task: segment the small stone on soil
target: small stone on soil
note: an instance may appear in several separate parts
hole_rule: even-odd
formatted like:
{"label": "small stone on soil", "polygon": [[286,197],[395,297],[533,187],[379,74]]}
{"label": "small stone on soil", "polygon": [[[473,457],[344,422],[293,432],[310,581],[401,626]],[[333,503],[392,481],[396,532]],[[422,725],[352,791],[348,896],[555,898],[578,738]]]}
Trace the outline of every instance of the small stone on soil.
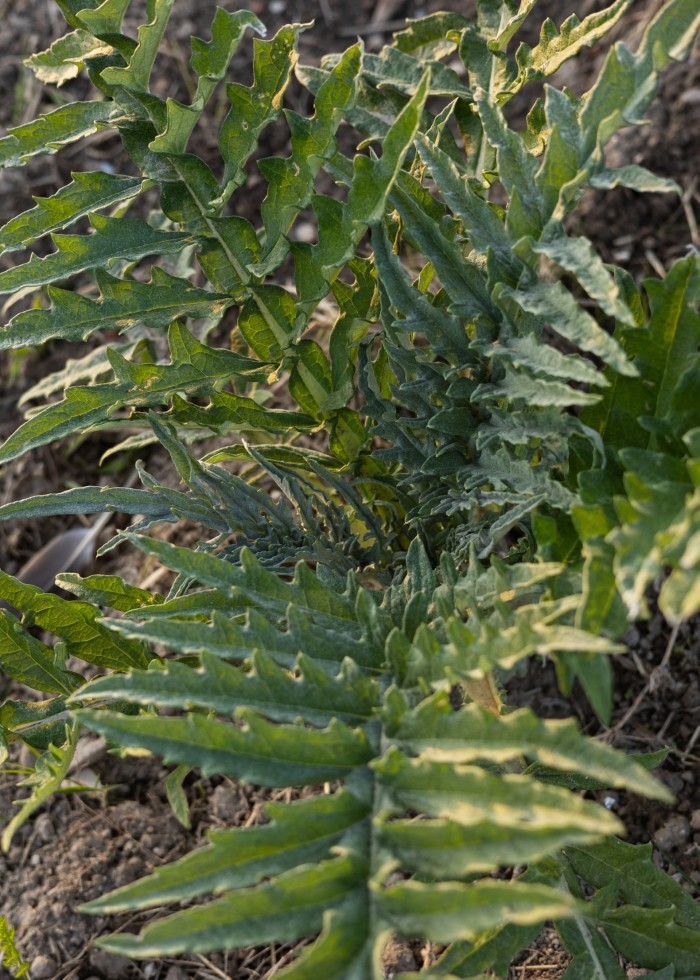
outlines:
{"label": "small stone on soil", "polygon": [[188,975],[180,968],[176,966],[171,966],[168,970],[164,980],[188,980]]}
{"label": "small stone on soil", "polygon": [[126,958],[122,956],[102,950],[95,950],[90,953],[89,962],[90,967],[99,971],[108,980],[118,980],[126,975],[131,962]]}
{"label": "small stone on soil", "polygon": [[687,820],[682,815],[673,815],[667,820],[665,824],[654,833],[653,838],[655,845],[664,850],[670,850],[682,846],[688,839],[690,832],[690,826]]}
{"label": "small stone on soil", "polygon": [[54,959],[50,956],[40,955],[33,960],[31,968],[31,977],[35,980],[51,980],[57,973],[58,965]]}
{"label": "small stone on soil", "polygon": [[36,819],[34,823],[34,831],[38,838],[46,843],[51,842],[55,836],[55,829],[54,824],[48,813],[41,813]]}

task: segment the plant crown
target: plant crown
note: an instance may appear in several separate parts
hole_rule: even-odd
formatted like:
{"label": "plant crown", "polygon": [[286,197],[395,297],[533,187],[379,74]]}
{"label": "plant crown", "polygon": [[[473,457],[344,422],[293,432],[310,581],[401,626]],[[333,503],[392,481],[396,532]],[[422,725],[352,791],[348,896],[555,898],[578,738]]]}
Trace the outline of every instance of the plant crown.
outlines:
{"label": "plant crown", "polygon": [[[513,41],[536,0],[479,0],[475,21],[449,11],[411,22],[377,55],[357,44],[311,68],[297,63],[298,23],[268,38],[256,15],[216,8],[209,40],[191,39],[192,98],[188,104],[156,95],[149,84],[174,0],[148,0],[146,21],[133,38],[121,27],[129,0],[57,0],[71,31],[26,62],[41,81],[56,87],[86,71],[96,91],[90,100],[64,103],[0,139],[0,163],[11,168],[105,130],[117,132],[136,173],[86,172],[0,229],[0,246],[21,259],[0,273],[0,294],[46,292],[0,330],[0,350],[84,341],[86,354],[26,392],[27,420],[0,446],[0,466],[42,446],[94,432],[116,433],[122,459],[157,441],[169,453],[181,483],[175,490],[136,463],[141,487],[80,487],[4,504],[0,520],[115,511],[135,516],[101,551],[126,542],[175,574],[165,597],[111,575],[59,576],[73,602],[0,572],[0,594],[18,613],[0,610],[0,669],[47,699],[6,699],[0,708],[0,748],[21,740],[39,753],[26,798],[4,829],[3,843],[65,779],[82,725],[104,735],[114,747],[156,753],[177,767],[169,784],[175,810],[185,819],[181,782],[190,766],[268,787],[317,788],[266,807],[265,825],[213,831],[206,846],[86,906],[95,913],[164,908],[141,933],[108,936],[100,944],[131,957],[165,956],[315,937],[279,979],[382,977],[382,949],[390,933],[428,939],[443,950],[425,976],[500,976],[549,919],[574,958],[566,976],[623,980],[618,954],[671,979],[700,974],[700,911],[686,891],[651,863],[651,846],[622,843],[620,820],[589,794],[612,786],[662,800],[670,794],[650,773],[665,755],[629,756],[582,734],[574,720],[553,721],[503,703],[501,679],[536,653],[552,660],[565,693],[578,680],[600,720],[609,721],[612,704],[611,660],[630,621],[646,615],[649,588],[660,582],[659,607],[672,625],[700,611],[700,260],[692,253],[641,286],[566,229],[585,187],[677,192],[676,185],[634,165],[608,167],[604,147],[619,128],[642,122],[664,65],[688,56],[700,24],[697,0],[668,0],[634,51],[615,43],[593,87],[580,98],[550,83],[534,97],[522,132],[509,124],[507,106],[619,23],[631,0],[557,27],[546,19],[535,47]],[[217,117],[219,161],[209,163],[187,150],[194,128]],[[252,160],[262,133],[272,124],[289,128],[290,156]],[[253,173],[267,185],[258,226],[236,213]],[[253,84],[225,81],[249,30],[253,32]],[[202,527],[196,547],[176,546],[152,530],[182,520]],[[309,116],[282,107],[293,75],[314,103]],[[57,638],[53,648],[28,630],[34,625]],[[313,242],[296,233],[300,220],[315,229]]]}

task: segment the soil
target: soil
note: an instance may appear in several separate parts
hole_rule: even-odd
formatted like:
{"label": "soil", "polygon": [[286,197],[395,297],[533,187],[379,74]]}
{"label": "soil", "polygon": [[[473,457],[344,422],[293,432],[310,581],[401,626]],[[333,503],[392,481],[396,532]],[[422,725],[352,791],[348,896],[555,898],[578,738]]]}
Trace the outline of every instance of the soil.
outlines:
{"label": "soil", "polygon": [[[222,978],[269,979],[294,955],[293,947],[256,948],[233,953],[133,963],[95,949],[94,940],[109,931],[138,929],[146,917],[95,918],[76,911],[77,906],[191,850],[211,827],[249,825],[263,819],[264,803],[275,796],[227,779],[189,777],[185,785],[191,808],[191,828],[185,829],[173,817],[163,786],[168,771],[156,759],[122,759],[107,753],[99,739],[84,737],[73,777],[93,791],[57,795],[18,833],[9,854],[0,858],[0,911],[16,929],[19,950],[32,965],[32,978],[56,980],[176,980]],[[511,686],[512,701],[532,704],[545,717],[577,715],[588,734],[600,734],[622,749],[640,752],[670,748],[662,776],[678,798],[672,807],[615,793],[611,804],[627,826],[630,841],[654,840],[656,860],[698,893],[697,847],[700,842],[700,793],[697,770],[700,759],[700,636],[695,622],[673,635],[661,616],[629,629],[627,654],[615,659],[616,706],[610,730],[602,730],[580,695],[562,698],[551,670],[536,663]],[[575,230],[590,237],[606,259],[626,265],[638,278],[663,272],[691,243],[700,247],[697,161],[700,157],[700,49],[687,63],[668,67],[648,127],[619,133],[609,149],[614,162],[636,163],[679,182],[684,196],[642,195],[626,190],[589,193],[577,214]],[[316,27],[302,35],[303,60],[316,62],[323,54],[344,48],[359,31],[370,49],[377,50],[405,19],[444,7],[471,13],[470,0],[360,0],[349,7],[338,0],[248,0],[247,7],[262,17],[270,32],[289,21],[316,21]],[[45,93],[21,63],[23,56],[46,47],[63,32],[63,21],[52,0],[0,0],[0,126],[23,124],[48,106]],[[1,501],[107,480],[97,464],[110,439],[102,436],[38,451],[3,470]],[[32,204],[31,194],[47,195],[66,182],[70,171],[96,169],[119,152],[113,138],[99,135],[64,152],[0,174],[0,224]],[[22,392],[78,351],[56,344],[41,355],[0,354],[0,438],[4,439],[22,421],[15,404]],[[183,87],[182,58],[190,35],[207,36],[214,0],[199,4],[176,3],[170,40],[158,70],[165,90],[176,97]],[[58,518],[34,523],[0,524],[0,563],[12,573],[65,526]],[[509,980],[555,980],[565,972],[569,957],[549,927],[510,969]],[[436,952],[396,939],[384,960],[387,974],[429,966]],[[604,52],[594,50],[566,66],[561,75],[574,91],[584,90],[599,69]],[[643,26],[662,4],[660,0],[639,0],[625,24],[624,37],[633,47]],[[142,581],[153,570],[137,566],[135,556],[116,551],[98,569]],[[560,21],[573,8],[581,17],[604,3],[542,0],[540,8]],[[13,776],[0,774],[0,814],[7,815],[18,792]],[[285,135],[281,128],[270,133],[260,155],[283,152]],[[197,152],[214,158],[217,150],[211,133],[197,131]],[[166,461],[155,452],[147,464],[162,479],[173,479]],[[290,104],[300,112],[309,111],[303,90],[291,87]],[[86,84],[78,79],[67,88],[75,99],[87,96]],[[252,219],[260,201],[253,192],[242,205]],[[242,47],[237,69],[244,78],[250,69]],[[18,311],[7,302],[2,310],[3,320]],[[628,976],[640,975],[630,964]],[[10,975],[0,967],[0,980]]]}

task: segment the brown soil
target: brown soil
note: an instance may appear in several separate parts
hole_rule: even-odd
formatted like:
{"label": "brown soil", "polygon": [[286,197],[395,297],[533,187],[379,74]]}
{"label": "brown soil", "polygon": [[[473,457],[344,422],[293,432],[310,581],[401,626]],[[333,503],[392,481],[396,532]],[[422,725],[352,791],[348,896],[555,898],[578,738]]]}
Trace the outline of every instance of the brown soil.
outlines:
{"label": "brown soil", "polygon": [[[108,931],[137,929],[146,917],[96,918],[78,913],[76,906],[174,859],[202,841],[207,828],[255,823],[271,795],[226,779],[187,778],[193,827],[186,831],[173,818],[162,784],[168,771],[155,760],[124,760],[105,753],[98,740],[86,735],[76,780],[110,788],[55,797],[19,832],[9,854],[0,858],[0,911],[16,929],[19,948],[32,965],[32,976],[68,980],[231,978],[250,980],[272,977],[293,953],[285,947],[132,964],[94,949],[93,940]],[[662,775],[679,800],[672,808],[618,794],[612,805],[628,827],[630,841],[654,840],[660,865],[700,882],[695,854],[700,838],[700,791],[696,779],[700,753],[700,684],[697,677],[700,652],[697,624],[690,624],[676,637],[674,653],[664,672],[651,675],[663,658],[669,639],[668,627],[659,616],[629,631],[629,654],[616,659],[616,708],[608,738],[621,748],[641,752],[668,746],[671,751]],[[700,154],[700,52],[686,64],[669,67],[648,128],[620,133],[610,150],[616,162],[635,162],[678,181],[684,192],[683,202],[669,195],[641,195],[623,190],[588,195],[576,219],[576,230],[590,237],[606,258],[627,266],[638,276],[661,272],[692,243],[699,246],[697,164]],[[271,32],[284,22],[316,20],[316,28],[302,35],[305,60],[317,60],[325,53],[345,47],[359,30],[370,48],[377,49],[404,18],[444,7],[470,13],[470,0],[365,0],[349,7],[340,0],[249,0],[247,6],[261,16]],[[44,93],[20,63],[23,56],[46,46],[63,32],[63,20],[51,0],[0,0],[0,125],[7,127],[28,121],[47,107]],[[98,459],[111,442],[104,436],[70,444],[59,452],[49,446],[4,469],[0,492],[2,501],[101,481]],[[0,174],[0,223],[32,204],[31,194],[49,195],[65,182],[71,169],[97,169],[106,158],[114,159],[116,144],[102,135],[58,155]],[[42,355],[0,355],[0,439],[20,424],[15,402],[27,386],[61,365],[72,352],[57,344]],[[534,665],[513,689],[513,698],[526,700],[547,716],[577,714],[589,734],[603,733],[579,696],[563,700],[551,673]],[[181,57],[191,33],[206,37],[214,3],[181,3],[176,5],[170,45],[160,67],[164,86],[174,96],[182,86]],[[0,525],[0,564],[12,573],[64,526],[58,518],[30,524]],[[555,980],[563,975],[569,958],[551,929],[513,964],[508,980]],[[430,965],[433,952],[397,940],[386,960],[387,973]],[[570,87],[584,89],[599,67],[602,55],[592,52],[565,69]],[[144,578],[133,556],[116,552],[98,570]],[[561,21],[568,6],[581,16],[604,3],[542,0],[541,8]],[[0,776],[0,823],[10,811],[17,792],[12,776]],[[660,5],[659,0],[640,0],[633,15],[632,35]],[[282,129],[271,132],[262,155],[282,152],[285,138]],[[164,459],[156,453],[148,463],[161,479],[170,471]],[[300,112],[309,110],[302,90],[292,88],[289,99]],[[198,151],[205,156],[216,153],[210,134],[202,132]],[[71,82],[71,95],[81,99],[88,91],[83,81]],[[243,54],[236,69],[245,77],[249,67]],[[251,218],[259,202],[252,193],[247,204]],[[3,320],[17,311],[4,307]]]}

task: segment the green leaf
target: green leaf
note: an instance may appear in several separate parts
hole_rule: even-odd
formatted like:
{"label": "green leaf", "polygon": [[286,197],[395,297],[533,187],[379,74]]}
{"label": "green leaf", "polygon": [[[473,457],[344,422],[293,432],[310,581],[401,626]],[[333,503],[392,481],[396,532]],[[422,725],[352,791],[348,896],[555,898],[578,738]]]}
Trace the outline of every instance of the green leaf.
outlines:
{"label": "green leaf", "polygon": [[259,169],[268,182],[268,191],[261,208],[261,214],[265,231],[265,253],[269,256],[289,230],[298,212],[309,206],[314,190],[315,178],[324,160],[332,156],[337,148],[334,133],[355,99],[357,78],[362,65],[362,48],[357,44],[347,50],[316,93],[314,115],[310,120],[288,110],[287,118],[291,131],[291,156],[287,158],[264,158],[258,162]]}
{"label": "green leaf", "polygon": [[274,363],[280,360],[283,353],[288,351],[294,334],[297,312],[293,296],[280,286],[268,285],[257,287],[253,295],[244,304],[239,315],[238,326],[247,343],[261,360]]}
{"label": "green leaf", "polygon": [[[77,574],[64,573],[56,577],[60,587],[76,596],[82,601],[90,602],[94,605],[105,606],[125,612],[137,608],[146,609],[163,601],[162,597],[147,590],[128,584],[116,575],[94,575],[84,578]],[[141,509],[137,513],[144,513]]]}
{"label": "green leaf", "polygon": [[5,969],[11,972],[13,976],[19,978],[28,975],[30,967],[28,963],[24,962],[15,942],[15,929],[10,927],[5,916],[0,914],[0,952]]}
{"label": "green leaf", "polygon": [[56,0],[67,20],[71,26],[85,27],[97,37],[106,35],[119,34],[124,15],[129,5],[129,0],[86,0],[63,0]]}
{"label": "green leaf", "polygon": [[[414,96],[423,82],[423,74],[426,66],[424,62],[408,55],[398,47],[388,45],[381,49],[380,55],[366,54],[364,60],[363,75],[381,89],[393,89],[407,96]],[[471,90],[465,86],[457,73],[453,69],[437,60],[431,60],[430,65],[431,74],[430,83],[431,95],[453,98],[457,96],[471,102]],[[325,64],[331,63],[333,59],[328,59]]]}
{"label": "green leaf", "polygon": [[164,130],[149,144],[149,148],[155,152],[174,154],[184,153],[190,135],[219,81],[223,79],[233,56],[247,27],[251,27],[259,34],[265,34],[265,28],[254,14],[244,10],[231,13],[217,6],[212,26],[212,39],[208,42],[195,37],[191,39],[192,47],[191,66],[198,78],[197,87],[190,106],[184,105],[170,98],[166,101],[167,121]]}
{"label": "green leaf", "polygon": [[321,976],[333,976],[339,980],[362,980],[371,974],[372,966],[367,903],[359,893],[337,907],[324,912],[322,932],[316,942],[302,950],[297,959],[279,973],[280,980],[314,980]]}
{"label": "green leaf", "polygon": [[49,198],[36,198],[36,207],[15,217],[0,229],[0,248],[5,251],[11,251],[29,244],[45,234],[70,225],[86,214],[134,197],[141,191],[143,184],[141,179],[98,171],[85,173],[74,173],[72,182],[62,188]]}
{"label": "green leaf", "polygon": [[117,637],[97,622],[100,614],[98,609],[86,603],[68,601],[56,595],[44,593],[37,587],[23,583],[0,570],[0,595],[10,603],[31,618],[31,622],[54,634],[65,641],[69,653],[87,662],[113,670],[124,670],[130,667],[146,667],[149,659],[140,644]]}
{"label": "green leaf", "polygon": [[[618,285],[589,240],[585,238],[558,237],[550,241],[527,241],[527,247],[538,254],[545,255],[563,269],[575,275],[590,297],[596,301],[605,312],[627,326],[635,327],[635,320]],[[522,243],[518,243],[516,252],[522,256]]]}
{"label": "green leaf", "polygon": [[64,694],[70,694],[83,680],[78,674],[64,669],[55,662],[54,651],[25,630],[9,612],[0,608],[0,667],[4,673],[25,685],[37,691]]}
{"label": "green leaf", "polygon": [[691,895],[672,877],[657,868],[652,859],[653,848],[651,844],[631,844],[613,838],[602,843],[584,849],[575,846],[566,849],[566,855],[576,874],[599,889],[613,886],[617,894],[627,903],[660,909],[674,908],[676,920],[686,929],[700,931],[700,909]]}
{"label": "green leaf", "polygon": [[547,18],[542,26],[539,43],[533,48],[522,42],[516,53],[516,58],[520,71],[519,83],[553,74],[564,62],[578,54],[583,47],[592,45],[606,35],[620,19],[633,0],[617,0],[602,11],[592,13],[581,22],[575,14],[570,15],[558,31],[552,19]]}
{"label": "green leaf", "polygon": [[235,716],[241,727],[193,714],[186,717],[164,717],[148,714],[131,717],[104,710],[81,709],[75,713],[82,723],[124,746],[143,748],[159,754],[169,763],[197,766],[204,775],[219,773],[268,786],[313,785],[348,775],[372,756],[365,734],[349,728],[335,719],[323,730],[309,730],[299,726],[270,724],[250,710],[238,709]]}
{"label": "green leaf", "polygon": [[150,0],[148,7],[149,22],[138,28],[138,43],[132,54],[126,67],[109,67],[103,70],[102,75],[104,82],[138,92],[148,92],[150,74],[175,0]]}
{"label": "green leaf", "polygon": [[405,156],[417,133],[420,123],[422,110],[430,88],[430,71],[426,70],[416,88],[415,93],[398,116],[384,138],[381,158],[377,160],[361,155],[355,157],[353,167],[353,178],[348,200],[350,220],[356,233],[367,225],[379,222],[383,218],[386,199],[399,172]]}
{"label": "green leaf", "polygon": [[216,949],[291,940],[320,931],[324,910],[339,904],[362,886],[366,870],[357,855],[346,855],[315,865],[303,865],[243,892],[230,894],[204,905],[176,913],[146,927],[138,937],[123,934],[110,936],[99,941],[100,946],[113,952],[134,957],[153,957],[170,956],[182,952],[205,952]]}
{"label": "green leaf", "polygon": [[109,54],[113,50],[111,46],[83,29],[78,29],[53,42],[47,50],[32,55],[24,60],[24,65],[28,67],[41,82],[60,86],[80,73],[88,58]]}
{"label": "green leaf", "polygon": [[627,974],[620,966],[617,955],[606,940],[599,932],[594,921],[582,915],[577,915],[568,920],[560,920],[556,926],[558,935],[573,958],[563,976],[563,980],[626,980]]}
{"label": "green leaf", "polygon": [[647,967],[658,970],[672,963],[682,975],[697,973],[700,969],[700,933],[695,929],[684,928],[674,921],[674,908],[656,909],[641,908],[628,904],[608,911],[597,919],[612,945],[626,958]]}
{"label": "green leaf", "polygon": [[158,329],[167,328],[178,317],[206,318],[219,316],[234,302],[233,298],[221,293],[201,289],[154,266],[151,271],[151,282],[118,279],[101,270],[95,274],[103,298],[95,300],[72,291],[48,287],[51,306],[47,309],[33,309],[16,315],[0,333],[0,349],[40,344],[55,337],[70,341],[86,340],[95,330],[112,330],[123,332],[141,325]]}
{"label": "green leaf", "polygon": [[652,778],[641,766],[605,745],[582,736],[573,720],[543,721],[525,708],[499,718],[475,702],[456,712],[452,710],[446,695],[438,693],[402,717],[395,738],[426,758],[435,762],[466,763],[482,758],[502,762],[525,755],[557,770],[578,772],[606,782],[608,786],[625,787],[653,798],[669,800],[670,794],[663,785]]}
{"label": "green leaf", "polygon": [[80,729],[76,723],[64,726],[65,737],[62,746],[50,745],[46,752],[39,756],[36,762],[34,771],[19,784],[31,788],[30,795],[22,800],[20,810],[12,817],[4,828],[0,842],[3,852],[7,853],[16,832],[36,810],[58,790],[66,776],[76,748]]}
{"label": "green leaf", "polygon": [[167,798],[174,816],[185,829],[190,829],[191,825],[187,796],[183,788],[183,781],[191,770],[189,766],[178,766],[171,771],[164,781]]}
{"label": "green leaf", "polygon": [[130,539],[144,553],[157,555],[165,565],[202,583],[226,590],[233,588],[232,597],[239,599],[241,607],[251,606],[272,614],[275,621],[280,614],[286,615],[290,604],[301,610],[309,610],[320,624],[356,635],[359,631],[354,620],[354,609],[348,599],[324,584],[310,571],[304,562],[298,562],[293,581],[289,584],[272,572],[266,571],[247,548],[240,552],[240,567],[217,557],[174,546],[164,541],[135,535]]}
{"label": "green leaf", "polygon": [[236,82],[227,86],[227,95],[231,108],[219,131],[219,148],[225,164],[221,202],[226,199],[234,189],[246,181],[244,165],[257,146],[259,136],[263,129],[280,115],[283,96],[297,60],[296,44],[300,25],[286,25],[269,42],[255,39],[253,47],[253,87],[247,87]]}
{"label": "green leaf", "polygon": [[0,461],[10,460],[34,448],[110,419],[114,411],[123,406],[142,408],[166,403],[177,393],[208,394],[215,385],[222,385],[238,374],[251,380],[264,378],[266,373],[259,362],[225,349],[206,347],[176,321],[167,333],[173,363],[169,365],[138,364],[128,361],[113,348],[106,351],[116,377],[116,382],[68,389],[63,400],[49,405],[30,418],[9,437],[0,449]]}
{"label": "green leaf", "polygon": [[76,141],[95,132],[102,126],[106,126],[122,112],[118,107],[106,101],[83,101],[65,105],[24,125],[10,129],[7,136],[0,139],[0,167],[13,167],[22,165],[30,158],[37,155],[54,153],[63,146]]}
{"label": "green leaf", "polygon": [[0,506],[0,520],[21,519],[35,519],[45,516],[99,513],[107,511],[117,511],[134,514],[146,514],[168,518],[170,511],[154,492],[129,488],[77,487],[60,493],[35,496]]}
{"label": "green leaf", "polygon": [[416,881],[409,881],[382,889],[375,886],[373,897],[380,915],[400,934],[409,937],[430,937],[434,942],[447,943],[460,939],[472,940],[482,932],[498,925],[505,919],[514,924],[525,925],[573,915],[580,906],[564,892],[543,885],[525,884],[515,881],[498,881],[486,879],[469,885],[455,883],[427,884]]}
{"label": "green leaf", "polygon": [[[541,924],[521,925],[499,923],[473,938],[473,942],[458,941],[450,945],[439,958],[436,967],[436,974],[440,976],[449,974],[458,977],[473,978],[482,970],[488,970],[499,976],[506,975],[515,956],[536,939],[541,930]],[[525,870],[518,878],[519,882],[553,885],[558,884],[559,870],[555,862],[543,862]]]}
{"label": "green leaf", "polygon": [[628,164],[617,168],[600,170],[592,175],[589,182],[591,187],[599,189],[610,189],[621,186],[643,193],[675,193],[680,195],[682,191],[678,184],[673,180],[661,177],[640,166],[633,164]]}
{"label": "green leaf", "polygon": [[472,190],[466,177],[460,174],[451,158],[435,144],[420,134],[415,142],[421,157],[430,169],[441,195],[453,212],[463,223],[472,247],[481,255],[486,255],[489,249],[493,250],[504,267],[507,274],[517,274],[519,264],[514,258],[504,225],[493,206]]}
{"label": "green leaf", "polygon": [[51,235],[57,251],[43,258],[33,255],[27,263],[6,270],[0,274],[0,293],[7,293],[29,286],[38,286],[64,279],[87,269],[106,266],[112,259],[119,258],[134,261],[153,254],[175,254],[193,241],[189,236],[181,233],[156,231],[141,219],[113,218],[91,214],[90,221],[95,233],[88,235]]}
{"label": "green leaf", "polygon": [[[138,623],[127,619],[109,620],[109,626],[126,636],[155,643],[163,643],[173,652],[199,654],[203,649],[220,658],[248,659],[256,648],[263,649],[281,665],[292,668],[299,652],[303,651],[328,671],[336,670],[346,656],[365,669],[376,669],[380,665],[383,650],[375,651],[364,641],[344,631],[317,627],[310,615],[290,606],[288,610],[287,630],[279,630],[255,609],[248,609],[244,625],[220,612],[220,607],[228,607],[232,613],[240,611],[241,603],[233,599],[227,600],[220,591],[204,590],[194,594],[150,607],[147,618]],[[190,622],[177,617],[203,614],[211,616],[212,622]]]}
{"label": "green leaf", "polygon": [[503,866],[505,854],[522,853],[522,864],[557,848],[556,838],[582,835],[590,839],[614,831],[614,822],[608,821],[608,814],[561,791],[556,796],[549,796],[552,789],[523,776],[495,777],[477,768],[406,759],[394,750],[386,759],[373,765],[381,782],[389,787],[391,798],[410,810],[441,819],[421,823],[394,821],[380,826],[380,836],[402,859],[408,867],[429,874],[437,873],[442,877],[455,877]]}
{"label": "green leaf", "polygon": [[277,665],[273,658],[260,650],[253,650],[249,672],[230,665],[203,649],[201,655],[201,668],[196,670],[174,661],[156,670],[97,678],[81,690],[79,700],[101,699],[104,695],[146,705],[186,708],[198,705],[228,717],[236,707],[248,707],[278,721],[294,721],[300,718],[312,725],[328,725],[334,716],[349,724],[358,724],[370,718],[378,701],[376,682],[364,677],[352,661],[345,660],[337,677],[332,677],[301,652],[296,661],[296,677]]}
{"label": "green leaf", "polygon": [[611,49],[593,88],[582,99],[580,116],[584,141],[584,159],[594,152],[599,143],[602,147],[620,127],[641,121],[644,112],[655,94],[659,70],[670,60],[682,60],[687,57],[700,25],[700,14],[693,0],[669,0],[647,28],[636,54],[632,54],[621,42]]}
{"label": "green leaf", "polygon": [[209,831],[207,835],[208,844],[175,862],[156,868],[150,875],[83,906],[85,911],[99,915],[139,908],[146,908],[231,889],[246,887],[304,864],[320,862],[330,856],[330,850],[350,828],[365,818],[367,809],[344,789],[332,795],[321,795],[287,804],[268,802],[264,810],[270,821],[261,826]]}
{"label": "green leaf", "polygon": [[560,283],[548,283],[540,282],[523,289],[513,289],[507,286],[501,287],[500,294],[513,300],[524,310],[547,321],[556,332],[584,350],[596,355],[621,375],[634,376],[638,373],[616,340],[610,337],[578,303],[567,289]]}

